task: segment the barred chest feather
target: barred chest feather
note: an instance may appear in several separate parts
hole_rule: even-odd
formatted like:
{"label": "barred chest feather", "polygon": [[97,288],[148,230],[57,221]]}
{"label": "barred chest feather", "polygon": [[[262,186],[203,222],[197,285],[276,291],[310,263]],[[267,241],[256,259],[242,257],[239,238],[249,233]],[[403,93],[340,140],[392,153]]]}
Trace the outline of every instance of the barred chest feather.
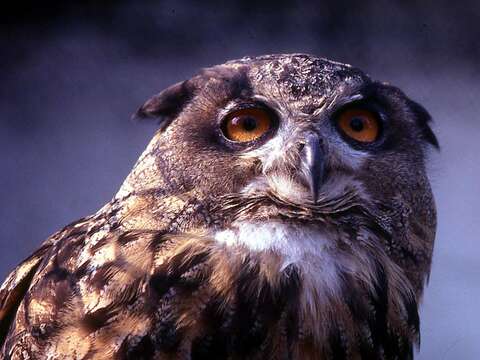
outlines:
{"label": "barred chest feather", "polygon": [[18,268],[4,286],[4,290],[19,284],[18,274],[29,272],[33,262],[36,274],[28,293],[21,303],[0,354],[11,359],[255,359],[409,359],[412,355],[412,344],[417,340],[418,320],[415,296],[399,269],[372,245],[372,236],[367,230],[357,234],[355,240],[338,238],[339,234],[323,232],[316,228],[270,222],[262,224],[238,223],[230,229],[209,233],[170,235],[156,231],[133,231],[123,232],[86,221],[72,225],[61,232],[43,248],[39,262],[35,264],[35,254],[26,269]]}

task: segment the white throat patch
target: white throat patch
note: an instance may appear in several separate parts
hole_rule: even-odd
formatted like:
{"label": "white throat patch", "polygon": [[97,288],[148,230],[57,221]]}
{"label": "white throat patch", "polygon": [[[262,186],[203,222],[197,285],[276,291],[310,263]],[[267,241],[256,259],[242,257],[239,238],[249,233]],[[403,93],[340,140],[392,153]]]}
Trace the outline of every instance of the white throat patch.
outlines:
{"label": "white throat patch", "polygon": [[276,221],[269,221],[262,223],[242,222],[234,224],[232,229],[220,231],[214,234],[216,240],[229,246],[244,246],[254,252],[259,252],[271,250],[279,254],[283,258],[281,270],[292,264],[296,266],[301,270],[304,281],[310,285],[306,287],[307,292],[315,292],[312,297],[307,294],[307,303],[313,302],[313,297],[317,298],[327,296],[334,296],[338,294],[340,281],[338,271],[341,264],[337,264],[333,251],[335,247],[334,239],[328,239],[327,235],[318,228],[291,224],[286,224]]}
{"label": "white throat patch", "polygon": [[285,267],[291,264],[304,260],[304,257],[313,255],[320,256],[325,252],[325,248],[330,245],[326,238],[318,229],[281,223],[276,221],[270,221],[268,222],[260,223],[242,222],[234,224],[232,229],[223,230],[215,233],[215,239],[220,242],[229,245],[242,245],[253,251],[259,251],[274,250],[285,257]]}

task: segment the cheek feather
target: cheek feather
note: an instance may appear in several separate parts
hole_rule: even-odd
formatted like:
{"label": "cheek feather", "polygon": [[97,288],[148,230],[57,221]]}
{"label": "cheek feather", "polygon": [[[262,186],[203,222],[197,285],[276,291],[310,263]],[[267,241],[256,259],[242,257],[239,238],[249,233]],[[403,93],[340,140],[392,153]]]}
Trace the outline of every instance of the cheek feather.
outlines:
{"label": "cheek feather", "polygon": [[299,126],[294,126],[286,122],[282,122],[274,137],[258,148],[242,154],[241,157],[247,159],[251,159],[253,158],[261,161],[263,173],[267,173],[273,168],[287,163],[291,161],[291,156],[294,152],[292,148],[297,142],[291,140],[297,138],[297,134],[300,130]]}
{"label": "cheek feather", "polygon": [[304,203],[309,195],[307,188],[299,184],[294,177],[283,175],[276,175],[272,176],[265,176],[257,177],[242,189],[241,193],[245,195],[259,193],[273,192],[279,197],[300,204]]}
{"label": "cheek feather", "polygon": [[350,172],[359,171],[367,160],[370,158],[370,154],[368,152],[354,149],[347,144],[339,138],[331,137],[329,140],[327,147],[328,151],[325,152],[329,155],[326,160],[330,168],[339,169],[344,169]]}
{"label": "cheek feather", "polygon": [[309,193],[306,187],[299,184],[293,177],[279,175],[277,176],[273,176],[268,178],[270,187],[273,192],[277,194],[281,197],[300,204],[306,201],[309,197]]}

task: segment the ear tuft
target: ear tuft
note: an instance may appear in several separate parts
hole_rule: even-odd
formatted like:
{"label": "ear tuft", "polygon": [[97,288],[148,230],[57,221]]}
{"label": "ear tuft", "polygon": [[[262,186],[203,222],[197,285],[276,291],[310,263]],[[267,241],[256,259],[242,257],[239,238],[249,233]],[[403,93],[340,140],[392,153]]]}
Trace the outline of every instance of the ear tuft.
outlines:
{"label": "ear tuft", "polygon": [[132,117],[135,120],[142,121],[146,119],[154,119],[158,120],[161,130],[164,130],[175,118],[179,114],[194,95],[194,85],[188,80],[180,82],[169,87],[151,98],[140,107]]}
{"label": "ear tuft", "polygon": [[438,150],[441,149],[437,138],[430,126],[432,119],[430,115],[426,109],[421,105],[409,99],[408,104],[412,112],[415,116],[416,120],[421,132],[422,138]]}

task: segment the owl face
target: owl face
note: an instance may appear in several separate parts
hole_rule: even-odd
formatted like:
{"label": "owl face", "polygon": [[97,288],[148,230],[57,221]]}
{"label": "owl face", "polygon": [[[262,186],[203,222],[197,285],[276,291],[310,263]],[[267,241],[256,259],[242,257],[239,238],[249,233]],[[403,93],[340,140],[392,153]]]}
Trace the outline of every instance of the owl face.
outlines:
{"label": "owl face", "polygon": [[425,170],[425,155],[428,145],[439,146],[429,126],[430,117],[422,107],[409,99],[396,87],[373,81],[361,71],[350,66],[306,55],[275,55],[255,58],[245,58],[208,69],[189,80],[173,86],[151,99],[139,109],[137,116],[160,118],[161,129],[152,142],[149,153],[167,179],[166,184],[177,191],[188,192],[203,203],[209,210],[211,221],[207,226],[224,230],[247,223],[255,225],[276,222],[320,232],[327,228],[334,232],[354,233],[359,225],[368,221],[383,240],[379,246],[397,263],[406,266],[415,265],[411,280],[419,290],[429,266],[435,227],[435,209]]}

